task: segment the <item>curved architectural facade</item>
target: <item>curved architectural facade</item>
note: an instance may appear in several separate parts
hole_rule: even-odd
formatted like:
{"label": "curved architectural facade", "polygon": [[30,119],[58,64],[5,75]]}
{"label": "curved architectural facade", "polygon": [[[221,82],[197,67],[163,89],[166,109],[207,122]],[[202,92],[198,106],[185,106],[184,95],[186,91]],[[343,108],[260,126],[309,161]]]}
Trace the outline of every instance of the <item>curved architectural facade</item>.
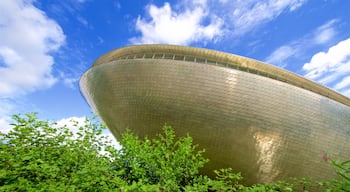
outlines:
{"label": "curved architectural facade", "polygon": [[118,49],[101,56],[82,77],[80,81],[81,91],[92,108],[102,119],[117,138],[128,127],[140,136],[151,136],[159,132],[164,124],[172,125],[179,136],[189,133],[200,146],[206,149],[205,155],[212,161],[204,168],[208,171],[224,167],[231,167],[244,176],[246,183],[257,183],[272,182],[290,177],[309,177],[320,180],[326,179],[333,176],[333,171],[329,164],[330,158],[342,160],[350,158],[350,99],[329,89],[290,72],[253,60],[230,54],[205,49],[168,45],[139,45]]}

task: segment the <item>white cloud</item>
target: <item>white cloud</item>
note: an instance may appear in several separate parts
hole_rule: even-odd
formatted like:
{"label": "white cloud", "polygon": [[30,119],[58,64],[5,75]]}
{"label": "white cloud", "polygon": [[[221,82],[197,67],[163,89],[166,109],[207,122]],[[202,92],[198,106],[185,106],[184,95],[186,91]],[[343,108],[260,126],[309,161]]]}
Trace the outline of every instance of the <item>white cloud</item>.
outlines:
{"label": "white cloud", "polygon": [[58,24],[46,16],[45,13],[33,6],[32,1],[18,0],[0,0],[0,75],[1,79],[0,84],[0,97],[12,97],[24,94],[45,87],[49,87],[55,83],[56,79],[51,72],[54,61],[50,53],[59,49],[65,41],[65,37],[62,30]]}
{"label": "white cloud", "polygon": [[348,97],[350,97],[350,89],[347,90],[343,91],[342,90],[342,94],[343,94]]}
{"label": "white cloud", "polygon": [[338,22],[335,20],[330,20],[317,28],[311,32],[302,37],[301,38],[281,46],[274,51],[267,57],[265,61],[272,64],[284,67],[288,64],[288,59],[300,57],[308,51],[307,50],[312,48],[318,46],[331,42],[334,38],[336,34],[335,25]]}
{"label": "white cloud", "polygon": [[77,83],[79,80],[79,78],[64,78],[63,81],[66,86],[72,89],[74,89],[76,87]]}
{"label": "white cloud", "polygon": [[103,44],[105,41],[102,37],[98,36],[97,35],[97,39],[99,44]]}
{"label": "white cloud", "polygon": [[[334,88],[338,90],[340,90],[344,88],[345,88],[350,85],[350,76],[346,76],[348,77],[344,77],[340,82],[336,84]],[[350,92],[350,89],[349,90]]]}
{"label": "white cloud", "polygon": [[[154,5],[148,5],[147,10],[151,20],[138,17],[136,23],[136,29],[142,33],[142,36],[130,39],[134,44],[145,43],[166,43],[187,45],[194,42],[210,41],[214,41],[221,36],[222,28],[222,20],[206,12],[205,1],[197,1],[195,7],[187,7],[182,11],[174,11],[171,7],[169,3],[165,3],[163,7],[158,7]],[[210,20],[208,24],[203,24],[204,20]]]}
{"label": "white cloud", "polygon": [[349,79],[350,71],[350,37],[329,48],[327,52],[320,52],[316,54],[311,58],[310,62],[304,64],[303,69],[306,73],[305,75],[306,77],[320,82],[333,87],[337,90],[345,94],[350,94],[350,77]]}
{"label": "white cloud", "polygon": [[90,26],[89,25],[88,21],[84,18],[80,16],[77,16],[77,18],[78,22],[79,22],[86,27]]}
{"label": "white cloud", "polygon": [[[281,14],[285,10],[289,11],[293,11],[303,5],[307,1],[305,0],[270,0],[266,1],[254,0],[249,0],[245,1],[231,1],[231,5],[233,9],[231,17],[233,22],[234,29],[234,33],[240,35],[245,33],[261,25],[274,19]],[[227,1],[223,1],[223,3],[227,5]]]}
{"label": "white cloud", "polygon": [[3,116],[5,117],[0,117],[0,132],[3,133],[8,133],[11,129],[11,127],[8,122],[10,121],[10,118],[7,116]]}
{"label": "white cloud", "polygon": [[334,20],[331,20],[326,23],[318,28],[317,29],[314,33],[314,37],[313,42],[316,44],[323,44],[329,42],[336,34],[336,32],[334,28],[334,24],[338,21]]}
{"label": "white cloud", "polygon": [[9,116],[8,112],[11,111],[12,107],[9,103],[9,102],[4,99],[0,99],[0,107],[1,105],[0,112],[0,132],[4,133],[8,133],[11,129],[11,127],[9,123],[11,121],[10,114]]}
{"label": "white cloud", "polygon": [[276,64],[281,67],[285,67],[286,65],[285,60],[287,60],[287,59],[295,54],[296,49],[295,49],[290,46],[281,46],[276,50],[269,56],[267,57],[266,61],[267,63],[271,63]]}
{"label": "white cloud", "polygon": [[209,41],[214,42],[231,32],[230,37],[242,35],[274,19],[284,12],[290,12],[295,10],[304,4],[308,0],[270,0],[266,1],[254,0],[240,1],[242,0],[234,0],[230,1],[224,0],[217,1],[213,0],[198,0],[194,1],[186,0],[180,0],[173,8],[169,3],[165,3],[163,7],[158,7],[152,4],[147,6],[147,13],[150,18],[145,18],[140,16],[137,18],[135,27],[137,31],[141,32],[141,36],[129,39],[134,44],[143,43],[159,43],[182,44],[186,45],[197,42],[203,42],[205,43]]}
{"label": "white cloud", "polygon": [[11,115],[18,107],[18,103],[12,101],[14,97],[18,100],[20,96],[32,91],[42,88],[49,87],[55,83],[56,79],[51,72],[54,61],[50,53],[58,50],[66,40],[62,30],[58,24],[46,16],[45,13],[33,6],[34,0],[1,0],[0,3],[0,90],[0,130],[6,132],[10,130],[9,124]]}

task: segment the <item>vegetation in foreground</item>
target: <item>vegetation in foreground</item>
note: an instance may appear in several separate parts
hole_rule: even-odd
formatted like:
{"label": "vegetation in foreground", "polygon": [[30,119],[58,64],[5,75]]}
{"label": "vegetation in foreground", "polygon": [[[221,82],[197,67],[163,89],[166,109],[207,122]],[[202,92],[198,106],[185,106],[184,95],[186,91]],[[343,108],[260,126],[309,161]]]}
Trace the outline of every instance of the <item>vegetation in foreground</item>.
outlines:
{"label": "vegetation in foreground", "polygon": [[129,131],[124,134],[120,142],[122,149],[117,151],[102,132],[106,128],[93,119],[86,119],[85,125],[79,126],[76,121],[73,128],[80,131],[74,133],[66,126],[59,126],[54,123],[37,119],[36,114],[32,113],[24,116],[18,115],[13,115],[14,124],[12,124],[13,129],[8,133],[0,133],[0,191],[197,191],[287,191],[308,191],[312,190],[333,191],[350,191],[350,161],[342,162],[331,162],[340,177],[326,182],[318,182],[305,179],[292,179],[272,184],[247,186],[240,184],[241,177],[240,173],[233,173],[230,168],[215,171],[217,178],[210,178],[199,173],[199,169],[203,167],[209,160],[202,156],[205,151],[192,144],[192,138],[188,136],[177,138],[171,126],[163,126],[163,133],[152,139],[146,138],[140,139]]}

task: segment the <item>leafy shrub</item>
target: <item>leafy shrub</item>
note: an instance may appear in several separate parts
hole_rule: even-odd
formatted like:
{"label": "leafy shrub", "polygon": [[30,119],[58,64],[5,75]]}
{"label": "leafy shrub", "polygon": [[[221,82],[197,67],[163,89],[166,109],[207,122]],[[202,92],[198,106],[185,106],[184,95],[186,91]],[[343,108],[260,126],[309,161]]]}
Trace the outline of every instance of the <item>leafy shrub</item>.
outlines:
{"label": "leafy shrub", "polygon": [[350,191],[350,160],[346,160],[348,161],[339,162],[341,161],[332,161],[332,165],[334,168],[339,178],[333,179],[331,179],[330,181],[322,182],[318,183],[325,188],[325,191],[334,192],[332,191],[337,192]]}
{"label": "leafy shrub", "polygon": [[95,122],[86,119],[84,126],[79,127],[77,122],[72,122],[79,131],[76,136],[65,126],[59,127],[46,121],[37,120],[35,113],[28,114],[24,117],[17,115],[12,116],[15,122],[11,131],[7,134],[1,133],[0,138],[0,191],[74,191],[78,190],[85,191],[103,191],[110,188],[117,187],[118,182],[115,181],[116,172],[110,168],[111,162],[109,158],[100,154],[101,148],[110,144],[102,134],[102,128]]}
{"label": "leafy shrub", "polygon": [[210,178],[198,172],[209,160],[203,157],[204,149],[200,150],[197,145],[193,145],[192,139],[189,135],[177,138],[173,129],[169,126],[163,126],[163,132],[152,139],[146,138],[140,139],[129,131],[123,134],[120,142],[122,149],[117,151],[102,132],[106,128],[93,119],[86,119],[84,125],[79,125],[78,122],[73,122],[73,129],[79,132],[74,133],[66,126],[62,126],[46,121],[38,120],[35,113],[23,115],[13,115],[14,124],[12,124],[13,129],[8,133],[0,133],[0,191],[191,191],[195,192],[206,191],[240,191],[263,192],[281,191],[285,192],[318,190],[331,191],[350,191],[350,161],[341,162],[333,161],[333,165],[341,178],[323,182],[317,182],[306,179],[293,179],[272,184],[245,186],[239,183],[242,177],[239,173],[233,173],[231,168],[216,170],[216,178]]}

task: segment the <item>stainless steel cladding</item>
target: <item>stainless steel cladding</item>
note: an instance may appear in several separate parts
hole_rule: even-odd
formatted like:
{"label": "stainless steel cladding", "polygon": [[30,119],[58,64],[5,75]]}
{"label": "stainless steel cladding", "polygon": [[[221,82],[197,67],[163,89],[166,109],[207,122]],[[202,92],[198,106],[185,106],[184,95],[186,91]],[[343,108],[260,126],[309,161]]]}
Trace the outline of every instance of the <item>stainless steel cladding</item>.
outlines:
{"label": "stainless steel cladding", "polygon": [[212,160],[205,168],[206,172],[223,167],[231,167],[237,172],[241,172],[247,184],[271,182],[290,177],[309,177],[320,180],[334,176],[334,172],[330,166],[330,159],[344,160],[350,157],[350,100],[335,92],[287,71],[260,62],[226,53],[196,48],[167,45],[140,45],[115,50],[99,58],[80,80],[81,91],[92,108],[102,119],[117,138],[128,128],[141,136],[152,136],[159,132],[164,124],[172,125],[180,136],[189,133],[197,144],[206,149],[205,156]]}

